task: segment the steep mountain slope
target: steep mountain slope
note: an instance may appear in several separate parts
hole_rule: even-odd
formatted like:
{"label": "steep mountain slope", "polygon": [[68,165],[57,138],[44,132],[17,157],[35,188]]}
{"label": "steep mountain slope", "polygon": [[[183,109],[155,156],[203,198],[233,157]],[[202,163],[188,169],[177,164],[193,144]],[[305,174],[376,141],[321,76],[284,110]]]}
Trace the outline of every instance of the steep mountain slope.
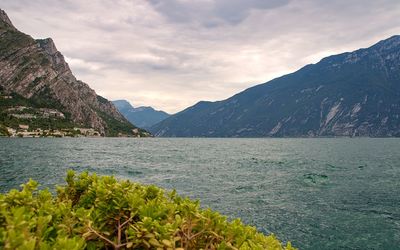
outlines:
{"label": "steep mountain slope", "polygon": [[134,108],[130,103],[125,100],[117,100],[112,102],[117,108],[120,113],[129,121],[134,124],[142,128],[149,128],[154,125],[169,117],[170,115],[164,111],[160,111],[156,110],[151,107],[142,107]]}
{"label": "steep mountain slope", "polygon": [[400,36],[394,36],[369,48],[332,56],[322,59],[319,63],[305,66],[298,71],[248,89],[223,101],[213,102],[200,102],[164,120],[150,129],[156,136],[209,137],[292,137],[315,136],[400,136]]}
{"label": "steep mountain slope", "polygon": [[95,129],[104,135],[113,136],[120,134],[129,135],[140,134],[144,135],[145,131],[139,130],[132,132],[136,127],[129,123],[117,110],[111,102],[104,98],[98,95],[85,83],[76,79],[72,73],[62,54],[56,48],[54,43],[51,38],[37,40],[17,30],[12,24],[4,11],[0,10],[0,87],[5,94],[15,93],[35,103],[40,107],[53,108],[58,110],[66,115],[66,118],[79,127],[89,127]]}

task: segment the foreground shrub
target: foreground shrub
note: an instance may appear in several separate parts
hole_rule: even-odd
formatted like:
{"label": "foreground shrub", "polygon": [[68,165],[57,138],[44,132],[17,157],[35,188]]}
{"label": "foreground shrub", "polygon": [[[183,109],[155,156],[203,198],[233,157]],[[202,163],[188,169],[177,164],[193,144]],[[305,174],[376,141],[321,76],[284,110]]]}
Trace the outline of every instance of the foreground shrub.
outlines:
{"label": "foreground shrub", "polygon": [[53,197],[48,190],[37,191],[38,184],[31,180],[22,186],[22,191],[12,190],[7,194],[0,194],[0,248],[5,249],[177,249],[287,249],[293,249],[289,243],[284,248],[274,235],[266,236],[257,232],[255,228],[243,225],[238,219],[230,222],[223,216],[208,209],[200,209],[199,203],[179,196],[174,192],[165,193],[162,189],[152,186],[145,186],[127,181],[118,181],[113,177],[106,176],[100,177],[86,173],[76,176],[74,172],[69,171],[66,178],[67,186],[57,187],[57,197]]}

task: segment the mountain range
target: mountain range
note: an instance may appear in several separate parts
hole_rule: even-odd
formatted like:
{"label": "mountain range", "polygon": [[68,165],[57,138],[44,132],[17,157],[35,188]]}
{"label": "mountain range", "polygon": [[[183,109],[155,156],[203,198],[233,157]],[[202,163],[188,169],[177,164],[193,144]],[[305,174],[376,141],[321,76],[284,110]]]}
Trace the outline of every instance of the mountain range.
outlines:
{"label": "mountain range", "polygon": [[149,128],[154,125],[169,117],[170,115],[163,111],[158,111],[151,107],[142,106],[140,107],[134,108],[128,101],[124,100],[116,100],[112,102],[117,108],[120,113],[129,121],[139,127],[144,129]]}
{"label": "mountain range", "polygon": [[345,136],[400,137],[400,36],[393,36],[370,47],[327,57],[315,64],[307,65],[295,72],[249,88],[225,100],[213,102],[202,101],[182,111],[171,116],[164,112],[145,107],[134,108],[128,102],[120,100],[113,103],[100,96],[84,82],[77,80],[51,38],[37,40],[17,30],[4,11],[0,9],[0,134],[6,134],[9,129],[24,128],[39,128],[44,127],[50,130],[70,128],[94,129],[103,136],[148,136],[148,132],[133,125],[129,121],[141,127],[147,127],[155,136],[176,137],[320,137]]}
{"label": "mountain range", "polygon": [[155,136],[176,137],[294,137],[347,136],[362,136],[379,137],[400,136],[400,36],[393,36],[368,48],[327,57],[315,64],[308,65],[295,72],[247,89],[225,100],[213,102],[202,101],[164,120],[149,129]]}
{"label": "mountain range", "polygon": [[[99,95],[85,83],[75,78],[63,56],[57,49],[51,38],[36,40],[16,29],[4,11],[0,9],[0,87],[1,103],[0,125],[9,127],[18,126],[18,123],[35,125],[39,123],[52,129],[57,129],[54,124],[59,124],[63,127],[76,127],[93,128],[102,135],[109,136],[125,135],[130,136],[146,136],[147,132],[134,126],[122,116],[111,102]],[[44,110],[51,110],[45,114],[56,113],[62,114],[62,119],[54,120],[37,116]],[[27,114],[15,113],[16,108],[20,113],[22,109],[32,112]],[[6,112],[12,110],[12,114]]]}

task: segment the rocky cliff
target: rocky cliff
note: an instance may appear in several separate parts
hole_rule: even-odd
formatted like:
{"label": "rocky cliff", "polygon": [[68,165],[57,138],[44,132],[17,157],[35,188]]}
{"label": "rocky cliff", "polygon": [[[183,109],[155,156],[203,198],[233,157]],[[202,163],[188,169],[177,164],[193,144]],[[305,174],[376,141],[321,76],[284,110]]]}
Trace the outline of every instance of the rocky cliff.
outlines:
{"label": "rocky cliff", "polygon": [[208,137],[304,137],[327,136],[364,136],[379,137],[400,136],[400,36],[395,36],[380,42],[369,48],[332,56],[322,59],[319,63],[306,66],[296,72],[250,88],[225,100],[216,102],[201,102],[178,113],[168,118],[150,129],[157,136]]}
{"label": "rocky cliff", "polygon": [[29,36],[17,30],[12,24],[10,20],[4,11],[0,9],[0,87],[7,93],[16,93],[26,98],[58,109],[67,115],[77,126],[94,128],[104,135],[114,136],[118,134],[132,135],[136,133],[142,134],[146,131],[140,130],[134,130],[137,132],[132,132],[136,127],[129,123],[118,111],[113,104],[106,99],[100,96],[85,83],[76,79],[72,73],[62,54],[57,49],[51,38],[36,40]]}

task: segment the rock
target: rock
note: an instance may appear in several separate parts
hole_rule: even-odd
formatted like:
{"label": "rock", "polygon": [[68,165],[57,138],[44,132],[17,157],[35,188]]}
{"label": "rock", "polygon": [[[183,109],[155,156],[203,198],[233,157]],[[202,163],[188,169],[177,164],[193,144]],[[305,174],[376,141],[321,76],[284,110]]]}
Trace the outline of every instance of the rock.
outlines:
{"label": "rock", "polygon": [[9,26],[9,28],[15,29],[15,28],[12,23],[8,17],[8,16],[5,11],[0,9],[0,21],[4,23],[5,25]]}

